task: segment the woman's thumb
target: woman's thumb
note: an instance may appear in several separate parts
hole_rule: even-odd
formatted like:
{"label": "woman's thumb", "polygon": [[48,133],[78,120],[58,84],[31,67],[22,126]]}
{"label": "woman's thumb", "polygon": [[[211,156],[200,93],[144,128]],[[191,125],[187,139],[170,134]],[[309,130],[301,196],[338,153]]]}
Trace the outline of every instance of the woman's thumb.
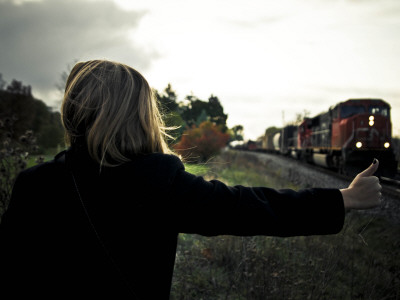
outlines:
{"label": "woman's thumb", "polygon": [[360,177],[368,177],[373,175],[377,170],[379,166],[379,161],[376,159],[374,159],[372,164],[366,169],[357,175]]}

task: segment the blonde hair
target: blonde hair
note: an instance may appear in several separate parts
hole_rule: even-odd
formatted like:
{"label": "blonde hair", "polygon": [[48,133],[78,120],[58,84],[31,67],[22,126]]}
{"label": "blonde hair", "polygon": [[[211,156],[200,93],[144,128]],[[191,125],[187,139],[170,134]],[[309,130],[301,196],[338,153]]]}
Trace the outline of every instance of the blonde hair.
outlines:
{"label": "blonde hair", "polygon": [[65,140],[68,145],[81,144],[86,146],[90,156],[101,165],[110,166],[116,166],[131,160],[134,155],[154,153],[171,153],[165,140],[167,134],[157,104],[147,81],[139,72],[124,64],[103,60],[92,60],[90,61],[77,63],[73,68],[67,80],[61,111],[62,115],[62,122],[65,129]]}

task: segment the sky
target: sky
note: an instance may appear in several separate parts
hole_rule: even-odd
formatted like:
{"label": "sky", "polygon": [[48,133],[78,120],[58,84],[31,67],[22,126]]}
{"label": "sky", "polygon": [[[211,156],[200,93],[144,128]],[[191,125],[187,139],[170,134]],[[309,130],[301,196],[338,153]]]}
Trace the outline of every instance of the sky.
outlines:
{"label": "sky", "polygon": [[8,83],[14,78],[32,86],[33,95],[58,109],[61,94],[56,87],[60,82],[61,72],[68,72],[76,61],[95,59],[109,59],[128,64],[143,74],[153,88],[162,91],[170,82],[180,101],[192,94],[205,101],[213,94],[219,98],[228,116],[228,126],[243,125],[246,139],[255,139],[271,126],[280,127],[296,119],[296,114],[307,111],[311,117],[327,110],[332,106],[350,98],[382,98],[392,106],[393,135],[400,136],[400,1],[396,0],[157,0],[0,0],[0,72]]}

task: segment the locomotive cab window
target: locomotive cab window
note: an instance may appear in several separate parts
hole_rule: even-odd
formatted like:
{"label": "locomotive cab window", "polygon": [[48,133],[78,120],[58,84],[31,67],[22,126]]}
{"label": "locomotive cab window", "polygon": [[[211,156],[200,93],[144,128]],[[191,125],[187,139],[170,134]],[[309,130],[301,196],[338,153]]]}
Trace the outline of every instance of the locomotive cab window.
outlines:
{"label": "locomotive cab window", "polygon": [[378,106],[374,105],[376,106],[370,106],[369,109],[369,113],[372,114],[377,114],[382,115],[386,117],[389,116],[389,108],[386,106]]}
{"label": "locomotive cab window", "polygon": [[341,114],[340,112],[341,118],[348,118],[354,115],[366,113],[366,109],[364,106],[360,105],[355,105],[347,106],[349,105],[345,105],[341,106]]}

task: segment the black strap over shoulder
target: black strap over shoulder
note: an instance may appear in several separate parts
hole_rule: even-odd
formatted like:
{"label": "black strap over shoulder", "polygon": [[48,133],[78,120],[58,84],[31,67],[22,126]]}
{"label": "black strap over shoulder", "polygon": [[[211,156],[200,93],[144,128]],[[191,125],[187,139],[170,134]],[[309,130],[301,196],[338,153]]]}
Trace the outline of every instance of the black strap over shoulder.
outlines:
{"label": "black strap over shoulder", "polygon": [[54,159],[56,163],[65,164],[66,158],[66,150],[65,150],[61,152],[56,155]]}
{"label": "black strap over shoulder", "polygon": [[76,193],[77,197],[86,216],[89,224],[104,252],[109,259],[112,265],[116,270],[119,275],[121,280],[128,289],[134,298],[134,299],[138,299],[135,293],[126,279],[121,270],[115,261],[102,240],[90,216],[80,192],[77,181],[75,177],[72,169],[70,165],[66,161],[66,157],[67,151],[63,151],[58,154],[54,157],[55,162],[59,164],[63,164],[66,170],[69,174],[72,180],[73,186]]}

